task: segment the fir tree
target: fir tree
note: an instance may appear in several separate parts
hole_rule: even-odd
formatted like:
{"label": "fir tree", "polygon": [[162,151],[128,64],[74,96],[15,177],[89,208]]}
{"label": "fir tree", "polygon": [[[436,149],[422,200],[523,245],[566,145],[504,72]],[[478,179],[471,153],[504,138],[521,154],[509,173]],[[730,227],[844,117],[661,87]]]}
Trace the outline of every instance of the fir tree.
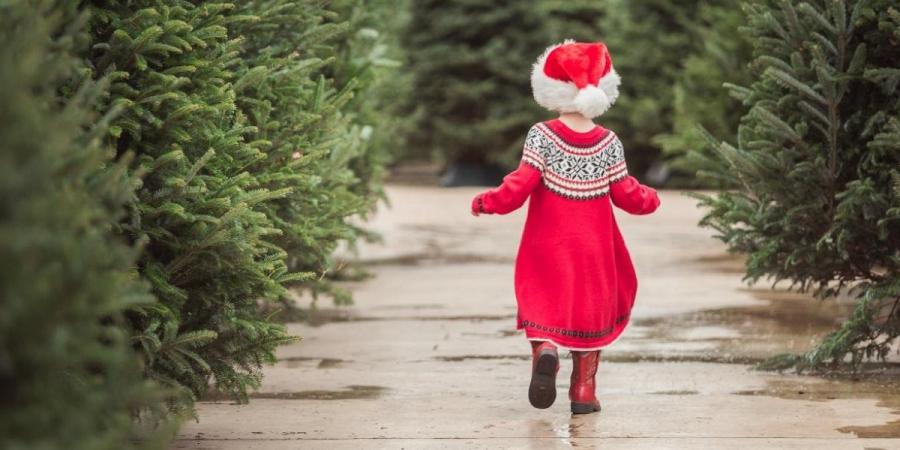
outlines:
{"label": "fir tree", "polygon": [[[151,0],[110,5],[98,1],[94,7],[94,51],[90,56],[96,75],[109,74],[115,81],[106,108],[121,106],[124,114],[111,127],[110,138],[119,150],[138,153],[138,170],[145,175],[131,218],[121,228],[133,240],[147,242],[140,272],[151,284],[161,306],[136,310],[130,316],[152,377],[201,396],[210,383],[242,400],[260,382],[260,365],[274,360],[274,347],[288,340],[282,326],[274,324],[259,304],[287,297],[287,287],[296,283],[333,294],[341,302],[349,297],[322,279],[331,267],[330,255],[340,241],[350,241],[365,233],[349,220],[374,208],[385,150],[366,144],[371,134],[352,111],[366,104],[366,96],[354,99],[372,84],[374,64],[346,59],[353,33],[349,17],[319,1],[262,0],[236,3],[201,3]],[[345,7],[347,15],[360,9]]]}
{"label": "fir tree", "polygon": [[748,253],[747,276],[752,282],[763,277],[788,281],[802,290],[811,289],[824,298],[847,290],[860,295],[855,312],[838,331],[827,337],[817,349],[802,357],[779,358],[772,366],[787,362],[803,368],[847,361],[857,364],[868,358],[883,358],[900,331],[900,191],[900,144],[900,103],[898,99],[900,39],[900,14],[895,3],[887,0],[856,1],[822,0],[794,5],[786,0],[746,4],[747,32],[754,46],[754,73],[758,81],[746,87],[733,86],[733,93],[742,100],[748,111],[741,122],[735,147],[724,142],[716,147],[716,180],[738,186],[738,190],[700,198],[709,211],[702,223],[717,230],[730,249]]}
{"label": "fir tree", "polygon": [[522,138],[530,125],[546,116],[531,98],[529,76],[532,63],[550,42],[534,1],[511,1],[483,2],[468,0],[434,1],[413,1],[410,24],[403,38],[413,76],[411,110],[415,109],[412,130],[407,145],[416,152],[436,154],[442,161],[497,162],[513,167],[520,156]]}
{"label": "fir tree", "polygon": [[136,340],[145,357],[149,377],[173,386],[186,387],[194,396],[204,394],[211,380],[217,388],[241,399],[260,382],[260,364],[274,361],[274,347],[288,340],[283,326],[273,324],[260,312],[258,302],[277,298],[286,292],[282,284],[295,278],[287,269],[285,251],[270,241],[282,232],[264,210],[267,203],[291,194],[289,188],[268,189],[252,167],[266,160],[265,142],[244,139],[257,131],[243,120],[234,100],[243,82],[232,69],[240,64],[240,41],[229,35],[229,26],[256,20],[253,16],[233,14],[234,4],[147,0],[121,3],[93,2],[91,61],[95,75],[112,78],[111,95],[103,108],[122,108],[122,114],[114,120],[108,136],[120,153],[131,152],[137,154],[137,171],[143,173],[143,183],[136,196],[129,219],[123,223],[122,230],[132,241],[145,243],[138,269],[160,302],[154,307],[136,309],[129,314]]}
{"label": "fir tree", "polygon": [[379,193],[377,186],[385,160],[384,148],[368,144],[374,124],[359,123],[360,116],[350,111],[362,109],[368,97],[359,94],[373,83],[372,60],[361,56],[352,61],[350,53],[359,49],[349,41],[366,37],[357,35],[356,23],[366,19],[357,6],[345,5],[343,12],[325,8],[317,1],[303,2],[275,0],[243,3],[237,14],[254,15],[255,20],[235,22],[230,28],[231,35],[242,36],[240,65],[235,68],[237,104],[253,131],[246,136],[247,141],[260,143],[267,157],[253,168],[259,172],[263,187],[272,190],[289,189],[289,194],[264,206],[267,215],[282,232],[271,240],[287,252],[289,269],[303,272],[302,281],[315,292],[326,291],[341,303],[350,298],[321,277],[332,269],[331,255],[338,243],[355,239],[363,232],[347,219],[371,211]]}
{"label": "fir tree", "polygon": [[105,83],[79,81],[84,68],[75,54],[87,41],[82,31],[87,18],[77,10],[77,2],[16,1],[0,3],[0,148],[0,303],[0,449],[102,449],[165,448],[166,426],[150,434],[138,433],[134,413],[160,412],[166,394],[159,387],[144,380],[137,355],[132,350],[122,318],[123,310],[154,301],[132,272],[136,250],[113,238],[111,231],[137,184],[125,169],[126,158],[118,163],[110,162],[111,150],[102,144],[106,127],[117,111],[93,115],[91,106],[105,91]]}

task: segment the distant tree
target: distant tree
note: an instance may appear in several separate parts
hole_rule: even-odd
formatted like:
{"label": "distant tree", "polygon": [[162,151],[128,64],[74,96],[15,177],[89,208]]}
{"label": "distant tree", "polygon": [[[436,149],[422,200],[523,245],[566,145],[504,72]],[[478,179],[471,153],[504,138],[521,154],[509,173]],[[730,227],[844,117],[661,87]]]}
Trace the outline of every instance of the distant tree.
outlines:
{"label": "distant tree", "polygon": [[605,22],[608,1],[604,0],[546,0],[538,2],[538,13],[545,18],[543,22],[550,39],[550,43],[559,43],[566,39],[571,39],[582,42],[606,41],[606,34],[614,31],[606,29]]}
{"label": "distant tree", "polygon": [[415,153],[433,154],[443,162],[500,163],[511,168],[520,157],[522,139],[529,126],[547,115],[535,103],[530,94],[530,68],[540,52],[551,43],[544,22],[546,18],[538,14],[537,2],[504,0],[489,2],[466,0],[427,0],[412,2],[410,20],[403,39],[412,78],[409,110],[412,122],[406,145]]}
{"label": "distant tree", "polygon": [[676,81],[682,76],[687,56],[693,54],[702,43],[695,40],[689,29],[697,14],[700,1],[696,0],[681,2],[670,0],[607,0],[604,39],[610,50],[614,66],[622,78],[621,94],[615,106],[599,120],[619,135],[629,155],[629,167],[637,176],[643,176],[652,163],[660,158],[660,148],[654,141],[654,136],[672,131]]}
{"label": "distant tree", "polygon": [[[659,163],[667,159],[667,168],[674,171],[674,184],[702,185],[710,179],[698,182],[694,174],[703,164],[686,158],[688,150],[703,148],[706,142],[698,127],[703,126],[715,134],[736,128],[740,115],[735,112],[738,102],[730,98],[722,83],[726,80],[739,82],[749,60],[749,44],[736,32],[744,17],[732,0],[694,0],[683,2],[667,0],[606,0],[606,16],[601,23],[603,36],[609,47],[617,70],[622,77],[621,95],[617,103],[601,121],[618,133],[630,155],[629,164],[639,176],[643,177],[651,166],[662,167]],[[667,176],[657,172],[649,181],[659,183],[666,181]]]}
{"label": "distant tree", "polygon": [[684,55],[684,67],[674,80],[672,104],[672,129],[652,137],[652,142],[660,147],[672,173],[668,186],[715,187],[708,177],[697,176],[697,172],[707,169],[702,158],[690,157],[689,153],[709,154],[710,149],[704,132],[730,142],[735,140],[737,127],[743,114],[740,101],[730,95],[724,83],[743,85],[750,83],[751,44],[747,37],[737,30],[747,22],[744,13],[730,1],[707,1],[699,4],[696,15],[686,31],[695,44],[691,53]]}
{"label": "distant tree", "polygon": [[802,290],[811,289],[821,297],[835,296],[847,290],[858,297],[855,313],[839,329],[824,339],[816,349],[801,357],[784,356],[770,362],[769,367],[817,368],[829,363],[849,362],[856,365],[869,358],[884,358],[900,331],[900,104],[898,100],[900,40],[900,11],[893,0],[823,0],[800,3],[772,0],[746,3],[747,33],[753,45],[755,81],[748,86],[732,86],[732,93],[743,101],[746,111],[738,131],[736,144],[720,143],[708,164],[716,166],[715,181],[738,187],[715,195],[698,196],[708,211],[702,223],[715,229],[731,250],[747,253],[747,278],[752,281],[767,277],[776,281],[785,280]]}

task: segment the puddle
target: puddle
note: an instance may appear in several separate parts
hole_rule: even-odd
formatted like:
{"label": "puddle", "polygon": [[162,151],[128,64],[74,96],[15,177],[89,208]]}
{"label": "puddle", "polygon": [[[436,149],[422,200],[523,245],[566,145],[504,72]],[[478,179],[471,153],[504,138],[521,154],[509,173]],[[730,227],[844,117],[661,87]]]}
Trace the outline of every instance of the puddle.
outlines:
{"label": "puddle", "polygon": [[[539,438],[551,437],[556,438],[556,442],[566,447],[580,447],[577,440],[584,433],[580,430],[585,423],[596,419],[597,415],[571,415],[565,419],[552,421],[544,419],[529,421],[529,436]],[[545,448],[545,441],[537,448]]]}
{"label": "puddle", "polygon": [[[345,389],[337,390],[311,390],[295,392],[257,392],[249,395],[250,399],[300,400],[358,400],[375,399],[381,397],[388,389],[382,386],[364,385],[349,385]],[[231,400],[227,398],[204,398],[204,401],[210,401]]]}
{"label": "puddle", "polygon": [[[893,367],[876,374],[867,374],[853,377],[844,375],[814,378],[783,375],[767,379],[765,388],[759,390],[739,391],[733,393],[734,395],[767,396],[791,400],[824,401],[840,399],[877,399],[877,406],[891,409],[892,414],[900,415],[900,367]],[[841,432],[855,435],[860,438],[900,438],[900,418],[883,424],[868,426],[845,426],[836,429]]]}
{"label": "puddle", "polygon": [[745,256],[726,253],[718,253],[700,256],[690,260],[690,262],[698,263],[704,266],[705,270],[717,271],[724,273],[732,273],[744,275],[745,271]]}
{"label": "puddle", "polygon": [[643,336],[632,338],[636,341],[669,342],[703,342],[713,344],[713,351],[699,358],[705,362],[738,362],[755,363],[779,353],[799,353],[809,350],[820,338],[837,328],[853,306],[831,300],[821,301],[804,294],[758,288],[745,288],[744,290],[760,300],[758,305],[703,310],[672,316],[635,320],[633,326],[642,328]]}
{"label": "puddle", "polygon": [[487,331],[481,332],[464,332],[460,334],[463,336],[469,336],[489,338],[495,338],[499,337],[502,338],[524,336],[524,332],[520,330],[513,328],[507,328],[492,332]]}
{"label": "puddle", "polygon": [[393,305],[381,305],[375,306],[371,309],[378,310],[427,310],[444,309],[447,307],[441,304],[412,304],[408,305],[402,304],[397,304]]}
{"label": "puddle", "polygon": [[[730,364],[753,365],[763,362],[765,358],[757,358],[741,357],[730,355],[702,354],[690,355],[671,355],[605,352],[602,358],[603,362],[616,363],[639,363],[644,362],[657,363],[662,362],[683,363],[687,362],[708,363],[725,363]],[[520,355],[473,355],[439,356],[432,358],[434,360],[448,362],[462,362],[470,360],[492,360],[496,361],[511,360],[531,361],[531,356],[528,352]],[[566,351],[559,354],[560,359],[569,359],[570,355]]]}
{"label": "puddle", "polygon": [[699,391],[691,390],[672,390],[668,391],[659,391],[649,393],[652,395],[671,395],[678,396],[693,395],[697,395]]}
{"label": "puddle", "polygon": [[520,355],[471,355],[449,356],[440,356],[432,358],[435,360],[447,362],[461,362],[469,360],[518,360],[531,361],[531,355],[527,353]]}
{"label": "puddle", "polygon": [[715,352],[709,352],[694,354],[665,354],[617,353],[610,351],[603,354],[603,361],[615,363],[640,363],[644,362],[653,363],[713,363],[728,364],[755,365],[765,361],[765,358],[759,357],[754,357],[730,354],[722,354]]}
{"label": "puddle", "polygon": [[380,258],[367,259],[362,263],[366,266],[417,266],[432,265],[455,264],[482,264],[486,263],[507,264],[515,263],[515,259],[505,256],[495,256],[472,253],[450,253],[437,250],[416,253],[412,253]]}
{"label": "puddle", "polygon": [[326,369],[338,367],[346,363],[351,361],[335,358],[307,357],[287,357],[283,358],[279,358],[277,363],[282,364],[288,368],[296,368],[306,366],[308,362],[313,362],[318,361],[315,368],[322,369]]}
{"label": "puddle", "polygon": [[[393,317],[375,317],[358,315],[354,309],[348,308],[336,307],[332,308],[317,308],[313,309],[293,308],[289,311],[283,311],[277,318],[284,323],[302,323],[314,327],[318,327],[333,323],[338,323],[372,321],[469,321],[474,322],[489,321],[512,320],[518,316],[514,313],[487,315],[449,315],[445,316],[439,315],[420,315]],[[416,310],[443,309],[441,305],[422,305],[418,308],[414,307],[408,308]],[[397,307],[401,309],[406,307]]]}
{"label": "puddle", "polygon": [[279,312],[274,318],[283,323],[304,323],[308,325],[316,327],[335,322],[346,322],[366,319],[355,317],[351,308],[342,308],[338,307],[328,308],[310,308],[292,307]]}
{"label": "puddle", "polygon": [[336,367],[342,364],[344,361],[340,359],[332,358],[323,358],[316,367],[319,369],[324,369]]}
{"label": "puddle", "polygon": [[900,438],[900,419],[883,424],[885,425],[867,426],[850,426],[838,428],[837,430],[843,433],[851,433],[860,438]]}

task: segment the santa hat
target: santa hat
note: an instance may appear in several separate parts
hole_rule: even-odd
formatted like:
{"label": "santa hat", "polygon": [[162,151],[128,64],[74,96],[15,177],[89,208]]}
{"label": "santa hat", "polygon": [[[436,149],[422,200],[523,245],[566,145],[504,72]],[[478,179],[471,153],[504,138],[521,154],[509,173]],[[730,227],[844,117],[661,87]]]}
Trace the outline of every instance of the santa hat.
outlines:
{"label": "santa hat", "polygon": [[550,47],[539,57],[533,68],[531,79],[533,95],[538,104],[553,111],[564,112],[578,112],[589,118],[597,117],[607,111],[619,95],[620,78],[613,68],[611,59],[605,43],[576,43],[570,39],[560,44]]}

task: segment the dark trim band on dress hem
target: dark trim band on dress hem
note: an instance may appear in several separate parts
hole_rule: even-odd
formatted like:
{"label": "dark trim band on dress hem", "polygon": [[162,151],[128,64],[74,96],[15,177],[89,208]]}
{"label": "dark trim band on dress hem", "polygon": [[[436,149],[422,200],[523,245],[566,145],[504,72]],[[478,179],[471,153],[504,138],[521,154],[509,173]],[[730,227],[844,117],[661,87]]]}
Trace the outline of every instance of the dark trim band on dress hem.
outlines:
{"label": "dark trim band on dress hem", "polygon": [[529,328],[534,330],[571,338],[594,339],[605,337],[614,331],[617,326],[628,319],[629,313],[616,318],[614,325],[598,330],[593,331],[575,330],[570,330],[558,327],[550,327],[536,323],[537,322],[526,320],[521,320],[519,325],[523,328]]}

